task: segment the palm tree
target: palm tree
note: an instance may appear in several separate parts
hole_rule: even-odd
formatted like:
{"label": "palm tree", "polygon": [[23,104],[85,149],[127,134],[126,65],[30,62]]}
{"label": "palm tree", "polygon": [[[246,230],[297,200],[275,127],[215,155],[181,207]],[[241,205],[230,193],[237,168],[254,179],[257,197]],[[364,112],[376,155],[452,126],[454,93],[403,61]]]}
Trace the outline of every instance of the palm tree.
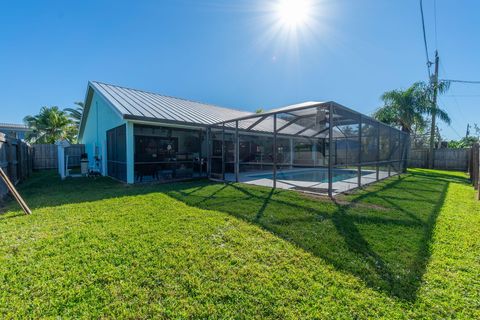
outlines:
{"label": "palm tree", "polygon": [[[438,118],[450,125],[451,120],[447,113],[443,110],[434,106],[432,102],[433,90],[430,86],[422,82],[418,82],[405,90],[394,90],[385,92],[381,97],[385,105],[378,109],[372,116],[382,122],[395,126],[400,127],[402,131],[410,133],[416,129],[427,127],[426,116],[430,116],[435,113]],[[438,85],[440,94],[448,91],[448,84],[443,82]]]}
{"label": "palm tree", "polygon": [[78,106],[75,108],[65,108],[64,111],[68,113],[68,115],[76,125],[78,127],[79,127],[82,117],[84,109],[84,103],[82,102],[74,102],[75,106],[76,105]]}
{"label": "palm tree", "polygon": [[66,139],[73,142],[75,136],[73,131],[71,130],[72,126],[72,122],[69,118],[66,112],[61,110],[57,106],[51,107],[42,107],[39,114],[34,116],[26,116],[23,121],[28,125],[29,129],[26,139],[32,143],[45,143],[50,144],[61,139]]}

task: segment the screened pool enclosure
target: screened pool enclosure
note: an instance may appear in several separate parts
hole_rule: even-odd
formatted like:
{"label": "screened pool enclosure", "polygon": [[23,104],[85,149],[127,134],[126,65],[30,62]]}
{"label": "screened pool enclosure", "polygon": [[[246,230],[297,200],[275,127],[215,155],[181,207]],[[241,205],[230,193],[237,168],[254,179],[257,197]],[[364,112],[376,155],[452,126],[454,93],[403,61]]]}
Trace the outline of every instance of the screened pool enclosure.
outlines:
{"label": "screened pool enclosure", "polygon": [[332,196],[404,172],[409,138],[408,134],[333,102],[319,103],[312,102],[281,108],[265,113],[249,115],[209,126],[207,130],[208,154],[208,176],[213,179],[246,183],[277,188],[290,189],[325,194]]}

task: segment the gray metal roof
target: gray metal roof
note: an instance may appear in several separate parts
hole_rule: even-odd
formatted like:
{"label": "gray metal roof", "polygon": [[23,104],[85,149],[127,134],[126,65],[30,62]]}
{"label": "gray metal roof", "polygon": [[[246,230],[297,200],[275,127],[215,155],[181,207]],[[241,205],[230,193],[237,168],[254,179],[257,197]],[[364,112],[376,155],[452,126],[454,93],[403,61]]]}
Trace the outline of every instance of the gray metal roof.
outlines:
{"label": "gray metal roof", "polygon": [[110,102],[125,119],[152,120],[162,120],[194,124],[209,125],[223,121],[252,114],[251,112],[242,111],[220,107],[212,105],[172,97],[124,87],[93,81],[88,85],[95,90],[106,99]]}
{"label": "gray metal roof", "polygon": [[[199,125],[207,126],[224,124],[230,128],[234,128],[235,123],[230,121],[239,120],[239,130],[258,132],[273,132],[273,115],[283,113],[302,118],[316,114],[318,108],[327,109],[330,104],[346,112],[359,113],[334,102],[320,102],[310,101],[278,108],[260,114],[221,107],[144,91],[93,81],[88,84],[85,113],[87,115],[93,90],[107,100],[122,118],[129,120],[152,121],[167,123]],[[305,126],[300,122],[290,123],[286,120],[278,118],[277,124],[280,134],[308,137],[321,137],[326,135],[325,128],[319,124],[309,124]],[[82,119],[80,130],[80,137],[84,129],[84,119]],[[341,136],[341,133],[334,130],[334,136]],[[378,122],[370,117],[364,116],[363,118]],[[333,116],[339,119],[343,116],[337,114]]]}
{"label": "gray metal roof", "polygon": [[269,113],[274,112],[284,112],[293,111],[307,107],[319,106],[320,105],[325,105],[326,109],[327,107],[328,109],[327,102],[323,102],[307,101],[309,102],[297,103],[299,104],[290,105],[278,108],[273,109],[268,111]]}
{"label": "gray metal roof", "polygon": [[4,123],[0,123],[0,128],[16,129],[21,130],[28,130],[28,126],[24,125],[25,124],[20,124]]}

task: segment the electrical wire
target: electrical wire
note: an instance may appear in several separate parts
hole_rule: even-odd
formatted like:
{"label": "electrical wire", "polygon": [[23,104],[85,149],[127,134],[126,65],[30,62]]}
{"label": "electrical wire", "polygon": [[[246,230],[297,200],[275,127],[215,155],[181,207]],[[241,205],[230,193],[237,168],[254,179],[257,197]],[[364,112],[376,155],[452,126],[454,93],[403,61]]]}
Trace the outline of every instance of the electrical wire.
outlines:
{"label": "electrical wire", "polygon": [[437,23],[437,2],[438,1],[434,0],[434,25],[435,41],[435,45],[437,52],[438,50],[438,40]]}
{"label": "electrical wire", "polygon": [[431,77],[431,69],[430,71],[431,65],[432,64],[429,57],[429,55],[428,46],[426,34],[425,22],[423,6],[423,0],[420,0],[420,8],[422,24],[423,35],[425,50],[427,62],[427,68],[429,80]]}
{"label": "electrical wire", "polygon": [[442,79],[441,81],[453,83],[471,84],[480,84],[480,81],[473,81],[463,80],[447,79]]}
{"label": "electrical wire", "polygon": [[[452,95],[454,102],[456,106],[456,109],[461,118],[464,122],[468,123],[468,121],[464,114],[462,110],[462,108],[456,96]],[[443,62],[442,60],[439,65],[442,70],[443,74],[445,74],[447,77],[447,72]],[[462,137],[452,125],[450,123],[449,127],[461,138],[463,138]]]}
{"label": "electrical wire", "polygon": [[449,126],[457,136],[461,139],[463,138],[463,134],[462,136],[453,126]]}
{"label": "electrical wire", "polygon": [[[447,124],[448,128],[450,128],[455,134],[461,138],[462,138],[462,135],[458,133],[458,132],[452,124]],[[462,113],[460,110],[460,108],[458,108],[461,118],[464,119],[464,121],[468,123],[468,121],[465,121],[463,114]],[[439,97],[439,101],[440,101],[442,105],[446,105],[445,104],[442,98]],[[459,107],[458,102],[456,102],[457,106],[458,107]]]}
{"label": "electrical wire", "polygon": [[[454,101],[461,116],[464,121],[468,123],[468,121],[466,117],[464,115],[461,107],[459,102],[458,101],[457,97],[453,96]],[[445,67],[443,61],[440,63],[440,67],[445,75],[447,75],[447,72]]]}
{"label": "electrical wire", "polygon": [[464,94],[460,95],[445,95],[442,97],[447,97],[462,98],[479,97],[480,97],[480,94]]}

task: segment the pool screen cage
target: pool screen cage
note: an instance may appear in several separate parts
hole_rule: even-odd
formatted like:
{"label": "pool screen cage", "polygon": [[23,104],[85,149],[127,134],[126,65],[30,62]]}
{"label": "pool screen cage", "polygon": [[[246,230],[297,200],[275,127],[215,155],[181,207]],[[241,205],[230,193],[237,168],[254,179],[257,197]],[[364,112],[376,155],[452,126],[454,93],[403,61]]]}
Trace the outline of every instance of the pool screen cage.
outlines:
{"label": "pool screen cage", "polygon": [[325,103],[307,103],[286,107],[269,112],[251,115],[215,124],[207,128],[209,178],[225,181],[240,182],[276,188],[290,189],[333,196],[394,175],[400,174],[405,170],[410,135],[334,102]]}

